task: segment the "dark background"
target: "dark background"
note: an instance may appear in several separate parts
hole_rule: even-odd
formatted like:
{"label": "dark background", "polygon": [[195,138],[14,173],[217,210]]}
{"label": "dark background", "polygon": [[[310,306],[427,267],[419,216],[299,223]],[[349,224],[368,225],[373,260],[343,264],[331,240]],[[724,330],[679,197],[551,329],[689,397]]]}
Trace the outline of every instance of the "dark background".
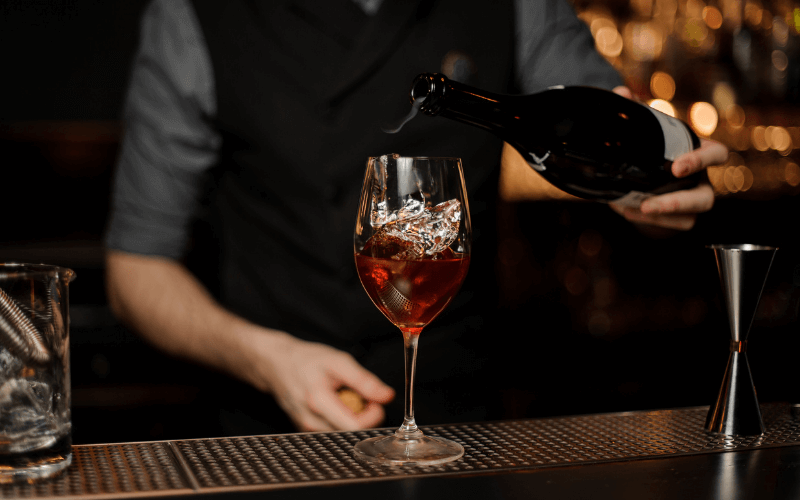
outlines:
{"label": "dark background", "polygon": [[[487,339],[503,358],[495,383],[504,400],[501,416],[508,418],[705,405],[714,402],[725,367],[729,336],[713,254],[704,246],[715,242],[779,245],[750,337],[749,357],[760,401],[800,401],[795,367],[798,350],[798,309],[800,302],[800,251],[797,189],[722,196],[711,213],[702,215],[693,231],[669,235],[637,227],[598,204],[555,202],[501,204],[497,261],[503,317],[487,327]],[[209,373],[165,356],[148,347],[110,315],[103,290],[102,233],[108,212],[111,176],[119,142],[121,105],[144,1],[56,0],[0,1],[0,55],[4,73],[0,81],[0,159],[4,167],[0,261],[43,262],[71,267],[78,273],[71,287],[71,328],[74,440],[78,443],[209,437],[218,433],[214,413],[208,410]],[[749,104],[779,113],[796,111],[796,104],[754,99]],[[740,152],[767,165],[781,160],[777,152]],[[726,60],[720,55],[713,63],[725,68]]]}

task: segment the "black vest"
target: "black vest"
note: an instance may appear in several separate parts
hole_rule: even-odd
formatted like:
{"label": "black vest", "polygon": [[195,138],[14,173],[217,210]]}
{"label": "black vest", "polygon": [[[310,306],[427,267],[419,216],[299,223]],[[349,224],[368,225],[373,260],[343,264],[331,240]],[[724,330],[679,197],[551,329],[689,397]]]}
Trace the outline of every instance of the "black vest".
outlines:
{"label": "black vest", "polygon": [[209,215],[219,250],[219,300],[231,310],[256,323],[283,330],[302,338],[326,342],[360,356],[371,353],[373,343],[389,335],[397,353],[392,360],[401,369],[399,332],[373,306],[358,280],[353,257],[353,229],[367,157],[396,152],[405,156],[457,156],[463,159],[475,234],[471,268],[462,293],[450,308],[449,318],[480,317],[480,310],[467,304],[491,302],[492,278],[494,251],[491,236],[494,230],[493,209],[501,143],[486,132],[443,119],[419,116],[394,136],[382,132],[380,125],[408,113],[411,80],[420,72],[445,71],[466,82],[494,92],[508,92],[513,59],[513,6],[511,0],[449,0],[433,1],[385,0],[378,14],[370,18],[349,0],[230,1],[197,0],[193,1],[209,49],[214,72],[218,113],[213,119],[223,138],[222,154]]}

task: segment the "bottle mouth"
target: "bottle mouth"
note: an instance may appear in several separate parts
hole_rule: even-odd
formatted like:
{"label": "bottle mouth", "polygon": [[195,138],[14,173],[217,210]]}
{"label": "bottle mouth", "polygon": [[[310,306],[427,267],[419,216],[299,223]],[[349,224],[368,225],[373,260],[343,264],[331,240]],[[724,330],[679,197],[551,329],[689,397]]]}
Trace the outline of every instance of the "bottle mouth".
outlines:
{"label": "bottle mouth", "polygon": [[421,74],[415,78],[410,95],[412,103],[420,100],[424,100],[434,91],[434,82],[430,74]]}
{"label": "bottle mouth", "polygon": [[413,105],[420,108],[425,114],[432,115],[437,114],[441,107],[437,105],[439,94],[443,94],[444,84],[444,76],[433,73],[422,73],[415,78],[410,93],[410,100]]}

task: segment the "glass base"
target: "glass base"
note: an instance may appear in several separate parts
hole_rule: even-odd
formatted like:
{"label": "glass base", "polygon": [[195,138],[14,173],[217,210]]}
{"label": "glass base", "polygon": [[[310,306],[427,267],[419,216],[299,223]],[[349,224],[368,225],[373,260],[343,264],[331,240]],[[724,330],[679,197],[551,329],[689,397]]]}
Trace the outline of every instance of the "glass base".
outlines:
{"label": "glass base", "polygon": [[62,439],[55,445],[47,449],[15,454],[0,454],[0,484],[19,483],[33,483],[37,481],[52,477],[60,473],[72,464],[71,439],[67,437]]}
{"label": "glass base", "polygon": [[55,462],[30,464],[26,466],[7,469],[5,468],[0,469],[0,484],[17,483],[31,483],[52,477],[58,474],[68,467],[72,461],[72,455],[70,454]]}
{"label": "glass base", "polygon": [[419,438],[401,438],[394,435],[370,438],[357,443],[354,448],[356,457],[367,462],[382,465],[437,465],[453,461],[463,456],[464,452],[464,447],[455,442],[441,438],[425,436],[420,434]]}

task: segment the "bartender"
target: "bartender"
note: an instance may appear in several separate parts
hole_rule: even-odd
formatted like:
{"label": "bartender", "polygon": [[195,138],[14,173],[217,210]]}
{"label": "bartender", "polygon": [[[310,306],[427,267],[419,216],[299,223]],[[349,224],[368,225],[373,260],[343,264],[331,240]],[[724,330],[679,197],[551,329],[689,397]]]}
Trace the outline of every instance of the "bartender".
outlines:
{"label": "bartender", "polygon": [[[484,339],[491,334],[496,297],[493,274],[495,201],[502,144],[489,133],[446,120],[416,118],[395,135],[382,133],[381,125],[407,113],[409,84],[418,73],[437,70],[465,83],[499,93],[532,93],[553,85],[593,85],[631,96],[618,75],[594,49],[592,36],[565,0],[350,0],[261,2],[197,0],[153,0],[146,9],[126,100],[124,138],[115,176],[112,213],[106,236],[108,297],[115,313],[156,347],[220,372],[219,385],[210,389],[226,435],[369,428],[381,424],[387,412],[400,423],[402,398],[394,397],[403,380],[401,334],[375,308],[360,285],[353,261],[353,231],[366,158],[392,152],[408,156],[455,156],[463,159],[474,231],[473,255],[468,278],[452,305],[423,333],[418,363],[417,412],[427,424],[492,418],[499,365]],[[686,229],[714,203],[711,187],[705,186],[649,199],[638,209],[614,208],[633,221]],[[726,160],[726,149],[708,140],[701,148],[675,161],[672,172],[681,177]],[[364,407],[353,412],[336,393],[345,386],[362,398]]]}

